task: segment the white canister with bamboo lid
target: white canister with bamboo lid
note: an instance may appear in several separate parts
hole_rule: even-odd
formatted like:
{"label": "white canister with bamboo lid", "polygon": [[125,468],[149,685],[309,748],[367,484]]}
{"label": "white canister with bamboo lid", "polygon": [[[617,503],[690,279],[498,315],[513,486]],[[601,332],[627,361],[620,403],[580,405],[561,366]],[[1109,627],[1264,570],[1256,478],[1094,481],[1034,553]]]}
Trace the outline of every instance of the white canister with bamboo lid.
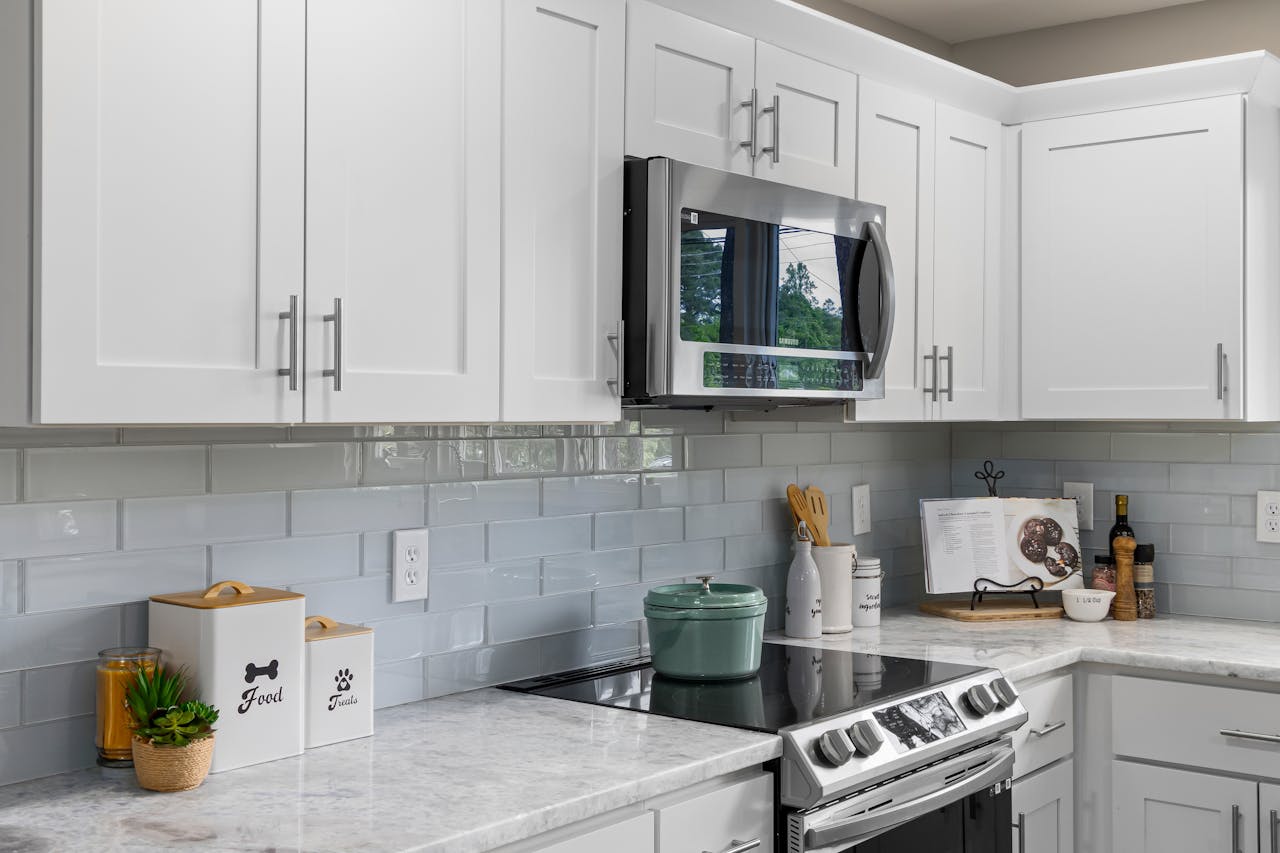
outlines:
{"label": "white canister with bamboo lid", "polygon": [[373,628],[341,623],[324,616],[314,615],[305,619],[306,677],[307,690],[305,747],[310,748],[373,735]]}
{"label": "white canister with bamboo lid", "polygon": [[219,709],[216,744],[210,772],[217,772],[300,754],[303,748],[304,715],[303,643],[304,595],[290,591],[252,586],[228,579],[203,590],[154,596],[149,601],[149,645],[161,649],[161,661],[166,668],[186,667],[191,694]]}

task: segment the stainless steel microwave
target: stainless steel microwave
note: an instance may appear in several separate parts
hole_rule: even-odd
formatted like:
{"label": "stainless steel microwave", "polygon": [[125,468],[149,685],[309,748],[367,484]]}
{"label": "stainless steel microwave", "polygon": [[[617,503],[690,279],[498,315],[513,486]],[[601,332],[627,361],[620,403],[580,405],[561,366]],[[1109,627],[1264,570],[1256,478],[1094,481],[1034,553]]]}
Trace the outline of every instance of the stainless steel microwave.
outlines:
{"label": "stainless steel microwave", "polygon": [[883,373],[894,321],[894,277],[884,235],[885,207],[662,158],[625,163],[623,312],[624,400],[631,405],[764,408],[884,397]]}

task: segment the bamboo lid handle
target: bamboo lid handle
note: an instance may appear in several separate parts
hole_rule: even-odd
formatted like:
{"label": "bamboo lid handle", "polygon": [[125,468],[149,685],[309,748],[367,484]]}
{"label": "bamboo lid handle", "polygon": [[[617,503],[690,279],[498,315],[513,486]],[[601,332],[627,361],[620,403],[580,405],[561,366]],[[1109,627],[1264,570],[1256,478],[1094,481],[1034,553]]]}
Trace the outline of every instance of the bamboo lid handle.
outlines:
{"label": "bamboo lid handle", "polygon": [[202,597],[206,599],[216,598],[225,590],[229,588],[233,590],[235,594],[249,594],[254,592],[254,588],[244,583],[233,580],[227,580],[215,584],[210,587],[204,592]]}
{"label": "bamboo lid handle", "polygon": [[335,628],[339,623],[335,620],[323,615],[314,615],[306,618],[304,622],[304,629],[314,624],[320,625],[323,629],[327,630]]}
{"label": "bamboo lid handle", "polygon": [[1136,542],[1133,538],[1122,536],[1114,538],[1111,545],[1115,553],[1116,569],[1116,595],[1114,601],[1114,618],[1118,621],[1135,621],[1137,617],[1136,594],[1133,577],[1133,567]]}

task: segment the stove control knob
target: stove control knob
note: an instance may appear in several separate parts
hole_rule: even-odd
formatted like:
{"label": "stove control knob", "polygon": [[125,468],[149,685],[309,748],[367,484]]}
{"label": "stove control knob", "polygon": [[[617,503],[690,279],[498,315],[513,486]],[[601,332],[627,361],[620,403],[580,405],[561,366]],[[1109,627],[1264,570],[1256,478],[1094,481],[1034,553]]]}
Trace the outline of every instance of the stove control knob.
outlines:
{"label": "stove control knob", "polygon": [[1007,708],[1014,704],[1018,698],[1018,693],[1009,681],[1003,677],[998,677],[988,685],[994,694],[998,705],[1002,709]]}
{"label": "stove control knob", "polygon": [[982,717],[992,712],[996,705],[996,699],[991,689],[987,685],[977,684],[965,691],[964,696],[969,707],[977,716]]}
{"label": "stove control knob", "polygon": [[883,737],[873,723],[869,720],[861,720],[854,723],[847,731],[848,736],[854,747],[857,755],[865,757],[870,756],[877,752],[884,743]]}
{"label": "stove control knob", "polygon": [[845,730],[841,729],[833,729],[822,734],[817,741],[817,748],[820,755],[831,764],[838,767],[847,763],[854,755],[854,746]]}

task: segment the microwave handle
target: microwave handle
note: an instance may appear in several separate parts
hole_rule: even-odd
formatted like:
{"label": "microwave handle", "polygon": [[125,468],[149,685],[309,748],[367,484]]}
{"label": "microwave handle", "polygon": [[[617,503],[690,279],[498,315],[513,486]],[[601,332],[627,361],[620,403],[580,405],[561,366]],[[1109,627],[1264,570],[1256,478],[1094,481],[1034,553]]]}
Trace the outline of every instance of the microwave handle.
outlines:
{"label": "microwave handle", "polygon": [[873,220],[865,224],[879,259],[879,284],[881,299],[881,310],[877,348],[865,374],[867,379],[879,379],[883,373],[894,328],[896,301],[896,286],[889,249],[883,227],[878,221]]}

